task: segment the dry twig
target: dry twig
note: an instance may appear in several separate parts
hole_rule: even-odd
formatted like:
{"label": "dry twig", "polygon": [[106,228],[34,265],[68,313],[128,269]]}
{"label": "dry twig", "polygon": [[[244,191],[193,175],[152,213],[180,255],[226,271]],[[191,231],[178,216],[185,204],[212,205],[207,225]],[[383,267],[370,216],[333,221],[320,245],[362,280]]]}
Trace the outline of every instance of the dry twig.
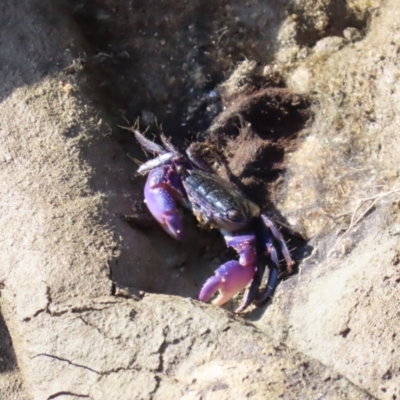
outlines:
{"label": "dry twig", "polygon": [[[377,201],[383,198],[396,193],[400,193],[400,189],[395,189],[397,190],[392,190],[387,192],[378,194],[367,198],[361,199],[359,203],[352,213],[352,215],[349,226],[346,230],[338,239],[335,244],[329,252],[327,256],[329,257],[336,248],[341,241],[366,215],[375,205]],[[371,202],[367,208],[357,217],[357,213],[365,203],[370,201]]]}

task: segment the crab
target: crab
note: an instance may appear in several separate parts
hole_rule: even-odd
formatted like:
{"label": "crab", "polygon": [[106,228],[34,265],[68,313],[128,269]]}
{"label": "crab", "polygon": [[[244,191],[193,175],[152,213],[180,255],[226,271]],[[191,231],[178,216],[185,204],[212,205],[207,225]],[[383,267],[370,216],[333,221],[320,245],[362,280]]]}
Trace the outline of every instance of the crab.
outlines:
{"label": "crab", "polygon": [[[249,287],[235,313],[243,312],[253,301],[258,306],[264,304],[274,293],[279,281],[280,270],[279,265],[278,248],[287,265],[286,273],[291,274],[294,263],[284,239],[274,221],[260,211],[260,207],[250,200],[232,183],[217,176],[189,147],[183,155],[165,136],[161,135],[162,145],[156,144],[135,129],[135,137],[144,149],[154,154],[155,158],[148,160],[139,167],[138,174],[148,175],[144,190],[144,198],[149,211],[168,234],[179,241],[185,241],[184,229],[177,207],[182,206],[192,211],[201,225],[210,228],[219,229],[227,245],[237,252],[240,260],[231,260],[221,265],[203,285],[199,295],[199,301],[206,302],[219,293],[211,303],[219,306],[223,305],[244,288]],[[270,270],[266,287],[259,291],[267,263]]]}

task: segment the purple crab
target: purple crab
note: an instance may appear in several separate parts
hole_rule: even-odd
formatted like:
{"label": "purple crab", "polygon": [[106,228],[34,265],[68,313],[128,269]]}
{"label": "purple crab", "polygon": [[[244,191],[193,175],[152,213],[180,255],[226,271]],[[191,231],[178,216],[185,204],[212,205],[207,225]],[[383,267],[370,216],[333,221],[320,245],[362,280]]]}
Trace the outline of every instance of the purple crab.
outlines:
{"label": "purple crab", "polygon": [[[212,304],[222,305],[228,301],[236,294],[250,284],[241,304],[234,312],[244,311],[254,300],[257,305],[261,305],[272,296],[278,284],[280,271],[277,246],[285,259],[288,274],[292,273],[293,262],[286,244],[279,230],[271,219],[260,212],[260,208],[230,182],[219,177],[188,148],[185,155],[178,151],[165,136],[161,136],[162,146],[146,138],[140,132],[135,131],[136,138],[144,149],[155,154],[156,157],[142,164],[138,170],[139,175],[148,173],[144,191],[145,202],[151,213],[168,234],[180,241],[184,241],[184,229],[178,213],[178,204],[191,210],[201,225],[220,230],[228,247],[232,247],[239,254],[239,260],[232,260],[225,263],[216,270],[214,275],[207,280],[200,291],[199,300],[206,302],[219,292]],[[258,292],[267,263],[270,271],[265,289]]]}

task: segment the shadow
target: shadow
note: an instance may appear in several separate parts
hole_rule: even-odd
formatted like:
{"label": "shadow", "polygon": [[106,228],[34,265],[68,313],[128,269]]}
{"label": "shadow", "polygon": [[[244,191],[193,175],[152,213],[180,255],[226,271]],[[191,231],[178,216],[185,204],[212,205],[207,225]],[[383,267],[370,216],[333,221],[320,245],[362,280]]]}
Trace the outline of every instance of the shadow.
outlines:
{"label": "shadow", "polygon": [[3,317],[0,312],[0,374],[12,371],[17,368],[17,362],[13,347],[11,338],[8,331],[6,324]]}
{"label": "shadow", "polygon": [[17,88],[38,83],[48,76],[57,74],[65,68],[73,60],[69,58],[65,48],[58,47],[58,52],[54,51],[56,42],[64,41],[67,46],[71,37],[64,28],[60,30],[60,26],[65,26],[65,17],[58,14],[51,3],[23,0],[18,4],[11,2],[1,2],[0,7],[0,52],[0,74],[1,78],[0,102],[6,98]]}
{"label": "shadow", "polygon": [[[95,96],[99,102],[117,121],[121,113],[132,122],[140,115],[144,127],[155,126],[154,117],[161,123],[167,135],[172,136],[176,144],[182,144],[210,126],[211,122],[221,109],[220,99],[213,91],[226,77],[236,64],[246,58],[253,59],[265,64],[273,61],[275,41],[281,23],[286,16],[286,11],[277,0],[261,5],[254,4],[244,6],[242,2],[222,0],[214,2],[194,1],[184,3],[180,2],[151,0],[146,2],[139,0],[128,2],[120,0],[109,1],[105,0],[85,1],[70,0],[62,3],[66,11],[70,14],[84,41],[83,69],[87,77],[86,88],[90,97]],[[262,45],[262,40],[268,41],[268,46]]]}

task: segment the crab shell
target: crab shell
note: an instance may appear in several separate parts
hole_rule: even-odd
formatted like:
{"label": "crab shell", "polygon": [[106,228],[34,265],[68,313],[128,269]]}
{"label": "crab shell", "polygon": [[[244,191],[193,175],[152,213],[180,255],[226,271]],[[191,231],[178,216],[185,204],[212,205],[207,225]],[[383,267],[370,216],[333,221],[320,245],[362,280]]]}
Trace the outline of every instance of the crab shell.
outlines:
{"label": "crab shell", "polygon": [[188,176],[184,177],[183,184],[192,207],[193,212],[199,222],[212,228],[216,228],[227,233],[232,233],[246,229],[250,224],[253,218],[259,217],[260,213],[259,207],[249,199],[231,183],[217,176],[198,170],[193,170],[188,172]]}

